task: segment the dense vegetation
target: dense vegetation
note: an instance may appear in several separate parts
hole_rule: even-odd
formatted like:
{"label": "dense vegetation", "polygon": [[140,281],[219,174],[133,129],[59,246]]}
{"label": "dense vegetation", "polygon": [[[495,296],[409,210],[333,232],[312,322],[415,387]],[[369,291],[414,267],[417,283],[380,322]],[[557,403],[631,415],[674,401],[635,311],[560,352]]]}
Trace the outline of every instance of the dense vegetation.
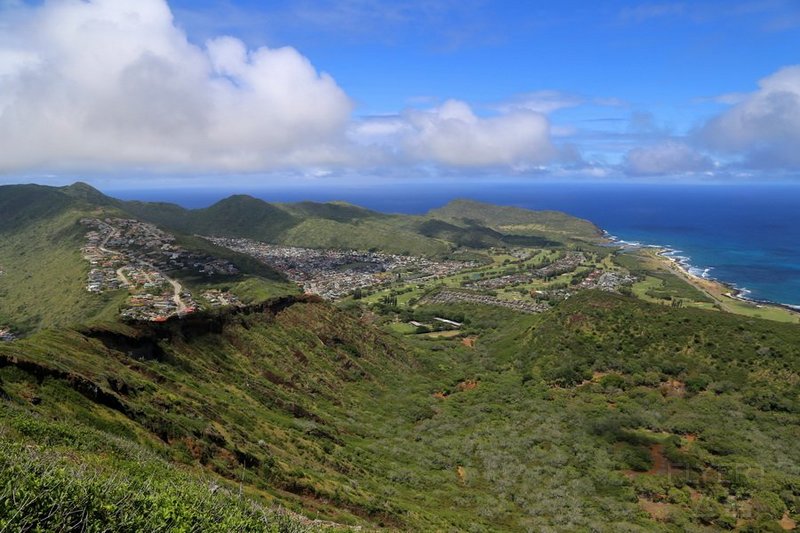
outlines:
{"label": "dense vegetation", "polygon": [[[92,298],[82,287],[86,268],[79,255],[82,233],[75,221],[85,213],[124,213],[118,203],[85,186],[54,190],[23,187],[13,191],[31,205],[22,210],[0,193],[9,210],[0,227],[0,314],[31,326],[29,337],[0,345],[0,530],[254,530],[297,531],[355,526],[426,531],[626,531],[781,530],[800,518],[800,330],[797,326],[702,309],[652,303],[629,296],[584,290],[537,316],[475,305],[397,306],[397,298],[386,302],[350,301],[339,306],[302,296],[262,267],[238,257],[247,274],[235,281],[184,279],[186,284],[227,285],[253,304],[246,309],[200,314],[159,324],[121,324],[113,319],[117,297]],[[468,212],[469,202],[455,202],[436,215],[414,218],[377,215],[345,204],[297,204],[266,208],[262,223],[279,225],[284,213],[303,222],[290,227],[402,228],[418,242],[450,248],[462,237],[486,244],[513,236],[567,242],[640,274],[642,280],[633,287],[655,303],[695,299],[704,295],[674,275],[649,268],[643,259],[591,247],[592,226],[557,214],[532,215],[506,208]],[[430,323],[438,316],[464,323],[446,336],[403,329],[411,319]],[[185,246],[222,253],[186,229],[180,240]],[[557,226],[565,223],[587,240],[574,241]],[[182,216],[150,207],[153,216]],[[260,223],[249,213],[241,226]]]}
{"label": "dense vegetation", "polygon": [[478,225],[493,228],[514,235],[537,235],[570,240],[575,239],[593,240],[601,234],[601,230],[590,222],[556,211],[533,211],[526,209],[488,204],[469,200],[455,200],[440,208],[431,211],[428,216],[462,225]]}
{"label": "dense vegetation", "polygon": [[[152,451],[158,458],[235,483],[243,479],[248,498],[261,505],[276,499],[285,505],[343,523],[367,523],[413,529],[579,529],[583,528],[683,530],[704,527],[776,527],[780,518],[797,514],[800,498],[800,450],[796,447],[800,370],[800,331],[793,326],[692,309],[673,309],[599,292],[567,300],[552,312],[532,317],[468,305],[448,309],[452,316],[468,320],[467,334],[479,337],[473,348],[456,339],[394,337],[364,324],[358,317],[314,301],[277,304],[271,311],[171,324],[158,329],[125,328],[43,333],[0,349],[3,394],[16,408],[4,410],[3,426],[19,427],[45,420],[114,435]],[[49,430],[24,433],[24,438],[49,449]]]}
{"label": "dense vegetation", "polygon": [[120,437],[71,423],[46,420],[6,404],[0,441],[0,529],[27,531],[250,531],[297,532],[313,530],[307,522],[285,512],[281,513],[241,496],[233,485],[189,472],[166,462],[148,450]]}
{"label": "dense vegetation", "polygon": [[487,248],[493,246],[555,246],[573,240],[594,241],[600,232],[593,224],[562,213],[499,207],[467,201],[456,201],[422,216],[387,215],[341,202],[324,203],[304,202],[292,204],[271,204],[246,195],[235,195],[204,209],[190,210],[173,205],[136,202],[117,202],[120,207],[144,219],[189,233],[243,237],[281,244],[322,248],[381,249],[389,252],[422,255],[443,255],[457,247]]}

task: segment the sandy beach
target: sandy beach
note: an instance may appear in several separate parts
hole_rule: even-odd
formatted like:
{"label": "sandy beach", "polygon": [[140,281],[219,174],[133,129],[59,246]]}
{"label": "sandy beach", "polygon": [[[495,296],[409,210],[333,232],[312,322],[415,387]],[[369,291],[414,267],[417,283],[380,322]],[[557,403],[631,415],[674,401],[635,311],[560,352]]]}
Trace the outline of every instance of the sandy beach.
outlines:
{"label": "sandy beach", "polygon": [[773,302],[764,302],[751,299],[747,297],[747,291],[740,289],[721,281],[699,275],[691,271],[689,267],[677,257],[673,256],[674,250],[667,248],[652,248],[652,256],[669,270],[709,296],[721,310],[733,313],[742,314],[742,310],[749,310],[754,312],[760,310],[766,310],[793,315],[800,319],[800,310],[787,305]]}

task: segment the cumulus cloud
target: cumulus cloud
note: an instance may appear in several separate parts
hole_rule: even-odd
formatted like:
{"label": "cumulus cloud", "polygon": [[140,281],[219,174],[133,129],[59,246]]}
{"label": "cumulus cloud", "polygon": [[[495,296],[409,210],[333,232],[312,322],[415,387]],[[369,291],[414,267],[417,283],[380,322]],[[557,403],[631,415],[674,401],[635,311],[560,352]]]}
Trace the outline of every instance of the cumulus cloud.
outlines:
{"label": "cumulus cloud", "polygon": [[318,73],[310,62],[293,48],[248,50],[240,40],[230,37],[214,38],[201,47],[191,43],[177,26],[166,0],[52,0],[39,7],[13,7],[4,12],[5,23],[0,35],[0,171],[36,168],[113,168],[119,165],[186,169],[259,170],[291,165],[329,164],[342,161],[347,152],[340,149],[352,108],[349,98],[329,75]]}
{"label": "cumulus cloud", "polygon": [[551,162],[562,155],[552,144],[550,122],[544,114],[523,109],[515,109],[485,117],[478,116],[470,105],[462,101],[450,99],[438,106],[426,109],[410,109],[400,114],[368,117],[354,122],[349,131],[349,138],[358,146],[369,149],[359,151],[361,161],[398,165],[431,164],[454,167],[511,167],[518,170]]}
{"label": "cumulus cloud", "polygon": [[226,36],[211,38],[201,45],[193,44],[175,23],[167,0],[52,0],[36,7],[5,3],[0,16],[0,172],[41,171],[97,171],[127,169],[162,171],[264,171],[285,168],[358,167],[429,164],[458,167],[528,167],[550,162],[559,154],[552,144],[548,112],[580,103],[578,98],[551,91],[531,93],[493,109],[490,117],[479,116],[468,104],[453,99],[426,110],[410,110],[391,116],[354,119],[352,102],[331,76],[317,71],[307,58],[291,47],[250,49],[239,39]]}
{"label": "cumulus cloud", "polygon": [[733,107],[706,123],[698,133],[699,140],[710,148],[721,152],[744,155],[751,166],[766,168],[800,168],[800,65],[784,68],[759,82],[759,89],[743,98]]}
{"label": "cumulus cloud", "polygon": [[625,158],[624,167],[627,173],[636,176],[652,176],[682,174],[707,171],[714,169],[714,163],[709,157],[700,153],[685,143],[671,140],[649,146],[635,148],[629,151]]}
{"label": "cumulus cloud", "polygon": [[517,110],[491,117],[478,117],[467,103],[456,100],[448,100],[440,106],[425,111],[414,110],[405,114],[410,131],[405,136],[404,143],[408,154],[417,159],[456,166],[471,167],[508,165],[513,166],[533,165],[549,162],[557,155],[550,139],[550,125],[546,115],[532,111]]}

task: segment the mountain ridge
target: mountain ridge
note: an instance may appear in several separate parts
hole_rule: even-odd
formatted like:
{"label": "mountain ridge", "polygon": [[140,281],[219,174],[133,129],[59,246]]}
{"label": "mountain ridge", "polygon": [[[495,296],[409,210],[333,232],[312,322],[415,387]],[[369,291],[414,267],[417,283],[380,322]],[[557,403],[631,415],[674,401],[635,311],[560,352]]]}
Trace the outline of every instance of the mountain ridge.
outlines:
{"label": "mountain ridge", "polygon": [[[73,206],[77,203],[117,209],[134,216],[182,233],[249,238],[279,244],[294,246],[369,249],[382,242],[386,251],[444,255],[457,246],[480,247],[499,246],[520,241],[520,236],[528,236],[544,245],[572,238],[594,241],[600,236],[600,230],[590,223],[555,211],[533,211],[493,206],[469,200],[455,200],[442,207],[417,216],[380,213],[344,202],[326,202],[270,203],[249,195],[232,195],[204,208],[188,209],[172,203],[127,201],[111,198],[82,181],[66,187],[22,186],[9,185],[0,187],[0,197],[11,198],[16,211],[36,204],[36,194],[46,195],[48,206]],[[445,231],[431,231],[431,220],[457,225]],[[375,233],[379,238],[366,237],[369,232]]]}

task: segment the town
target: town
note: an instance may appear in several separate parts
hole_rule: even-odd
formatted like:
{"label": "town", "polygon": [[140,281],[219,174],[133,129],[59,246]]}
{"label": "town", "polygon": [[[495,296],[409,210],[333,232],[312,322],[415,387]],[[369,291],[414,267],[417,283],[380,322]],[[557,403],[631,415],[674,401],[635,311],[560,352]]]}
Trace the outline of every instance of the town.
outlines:
{"label": "town", "polygon": [[395,282],[407,282],[422,283],[452,275],[462,270],[478,266],[472,261],[435,260],[423,257],[388,254],[378,252],[328,249],[324,250],[274,245],[242,238],[207,238],[216,244],[249,255],[283,273],[291,280],[301,285],[304,291],[332,300],[342,298],[364,288]]}
{"label": "town", "polygon": [[492,248],[487,251],[487,260],[477,266],[429,283],[399,282],[366,291],[361,297],[366,304],[375,306],[390,314],[401,308],[412,308],[419,304],[450,304],[471,303],[504,308],[523,313],[538,313],[546,311],[556,304],[571,297],[576,291],[594,289],[618,293],[637,280],[625,270],[613,264],[607,255],[580,251],[524,248]]}
{"label": "town", "polygon": [[[228,261],[189,251],[177,244],[174,236],[159,229],[154,225],[133,219],[107,218],[103,219],[83,218],[80,223],[90,228],[86,235],[86,244],[82,249],[83,256],[91,266],[86,287],[87,291],[98,294],[123,289],[128,290],[130,294],[125,307],[121,312],[122,318],[132,320],[163,321],[172,316],[189,314],[202,307],[178,280],[168,276],[166,272],[186,271],[210,277],[216,275],[231,276],[239,272],[235,265]],[[210,307],[217,307],[221,305],[239,305],[234,296],[211,291],[206,299]]]}
{"label": "town", "polygon": [[[597,289],[609,292],[617,292],[622,286],[631,284],[636,280],[632,275],[595,269],[586,272],[582,280],[580,275],[574,275],[572,279],[576,281],[572,289],[562,288],[560,284],[553,288],[542,290],[530,290],[530,299],[525,298],[513,299],[502,299],[491,294],[491,290],[510,287],[540,279],[548,279],[556,275],[569,273],[577,269],[586,259],[584,255],[580,254],[569,254],[547,266],[537,269],[532,274],[511,274],[483,280],[465,285],[466,289],[446,289],[433,292],[425,296],[421,301],[430,304],[475,303],[511,309],[525,313],[535,313],[547,311],[553,303],[568,299],[576,289]],[[477,288],[485,289],[483,292],[472,290]]]}
{"label": "town", "polygon": [[[574,291],[584,289],[615,291],[635,281],[628,273],[610,271],[596,263],[596,258],[581,251],[554,251],[518,248],[490,250],[486,261],[441,259],[370,251],[304,248],[271,244],[244,238],[204,237],[214,244],[252,257],[282,273],[306,292],[331,300],[364,298],[366,304],[396,302],[398,295],[412,291],[415,298],[404,298],[404,304],[425,303],[475,303],[506,308],[525,313],[543,312],[559,301],[569,298]],[[231,262],[186,250],[177,243],[175,237],[151,224],[132,219],[108,218],[85,218],[80,222],[89,228],[82,253],[91,266],[86,287],[88,291],[99,294],[109,291],[128,290],[130,294],[121,313],[123,318],[133,320],[163,321],[172,316],[182,316],[198,310],[243,305],[233,294],[216,289],[203,291],[197,299],[181,282],[166,273],[187,272],[204,276],[231,276],[240,272]]]}
{"label": "town", "polygon": [[422,301],[427,304],[473,303],[498,307],[503,307],[525,313],[536,313],[543,312],[549,309],[549,305],[528,300],[505,300],[487,295],[470,291],[446,289],[424,297]]}
{"label": "town", "polygon": [[484,279],[469,284],[466,286],[482,289],[497,289],[520,284],[529,283],[536,279],[551,279],[559,275],[574,271],[587,259],[582,252],[568,252],[563,257],[558,259],[547,265],[527,273],[519,273],[504,275],[499,277]]}

